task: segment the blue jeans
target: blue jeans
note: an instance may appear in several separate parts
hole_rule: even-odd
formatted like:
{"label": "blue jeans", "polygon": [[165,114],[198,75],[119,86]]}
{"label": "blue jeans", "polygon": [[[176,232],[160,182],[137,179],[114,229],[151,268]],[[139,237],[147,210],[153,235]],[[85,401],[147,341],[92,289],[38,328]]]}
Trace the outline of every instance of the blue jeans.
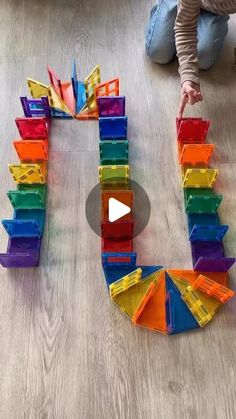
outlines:
{"label": "blue jeans", "polygon": [[[171,61],[176,54],[174,27],[175,21],[177,14],[177,0],[159,0],[156,6],[153,7],[151,11],[149,23],[146,32],[146,51],[148,56],[155,62],[161,64],[165,64]],[[198,22],[198,53],[199,69],[208,69],[214,64],[218,57],[222,48],[224,40],[228,31],[228,24],[229,16],[225,15],[221,16],[205,10],[201,10]]]}

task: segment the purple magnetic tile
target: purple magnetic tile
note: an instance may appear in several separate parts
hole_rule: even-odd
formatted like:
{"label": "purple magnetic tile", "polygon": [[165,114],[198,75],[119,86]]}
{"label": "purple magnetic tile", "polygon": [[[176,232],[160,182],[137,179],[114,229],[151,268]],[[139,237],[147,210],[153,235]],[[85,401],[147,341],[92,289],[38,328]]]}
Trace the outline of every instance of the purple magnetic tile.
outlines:
{"label": "purple magnetic tile", "polygon": [[125,97],[123,96],[102,96],[97,98],[98,107],[99,113],[99,117],[111,117],[124,116],[125,114]]}
{"label": "purple magnetic tile", "polygon": [[37,254],[40,250],[41,243],[41,239],[37,237],[13,237],[9,239],[8,243],[7,252],[10,253],[33,253],[37,252]]}
{"label": "purple magnetic tile", "polygon": [[37,99],[31,98],[33,99],[28,99],[27,96],[21,96],[20,98],[24,113],[26,117],[30,117],[41,116],[50,117],[51,113],[49,105],[48,97],[41,97],[41,99]]}
{"label": "purple magnetic tile", "polygon": [[194,267],[194,271],[205,272],[227,272],[235,262],[236,258],[220,257],[222,258],[206,257],[200,257],[196,263]]}
{"label": "purple magnetic tile", "polygon": [[200,241],[202,242],[192,242],[191,245],[193,263],[193,267],[194,266],[200,257],[211,258],[211,257],[219,259],[220,258],[224,257],[224,247],[222,241],[216,242],[207,242],[209,241],[204,242]]}
{"label": "purple magnetic tile", "polygon": [[34,237],[13,237],[15,238],[10,238],[8,242],[7,253],[3,254],[0,254],[0,263],[3,267],[10,268],[24,268],[35,267],[39,265],[41,239]]}
{"label": "purple magnetic tile", "polygon": [[0,263],[3,267],[8,268],[27,268],[34,267],[38,266],[38,261],[35,260],[30,253],[16,253],[18,254],[10,253],[6,253],[4,254],[0,254]]}

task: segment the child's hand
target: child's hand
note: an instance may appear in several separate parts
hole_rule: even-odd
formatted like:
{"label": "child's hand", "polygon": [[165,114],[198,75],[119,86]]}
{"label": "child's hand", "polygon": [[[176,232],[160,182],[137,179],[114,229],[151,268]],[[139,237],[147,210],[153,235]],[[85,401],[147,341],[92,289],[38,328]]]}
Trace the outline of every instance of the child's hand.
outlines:
{"label": "child's hand", "polygon": [[182,118],[186,104],[188,103],[192,105],[193,105],[198,102],[203,100],[203,97],[201,92],[200,85],[192,82],[190,81],[185,81],[182,86],[181,93],[181,99],[178,114],[178,119]]}

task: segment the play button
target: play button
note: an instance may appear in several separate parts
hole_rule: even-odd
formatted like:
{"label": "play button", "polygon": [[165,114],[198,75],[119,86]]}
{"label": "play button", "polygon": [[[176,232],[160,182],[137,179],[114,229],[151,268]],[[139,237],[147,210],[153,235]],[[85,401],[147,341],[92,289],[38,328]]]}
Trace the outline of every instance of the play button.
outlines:
{"label": "play button", "polygon": [[[148,196],[144,189],[136,182],[131,180],[127,184],[117,182],[117,179],[110,179],[110,184],[97,184],[90,192],[87,198],[85,209],[87,221],[92,230],[102,238],[101,230],[103,229],[111,231],[109,225],[115,227],[111,229],[122,235],[124,231],[132,231],[132,237],[135,237],[141,233],[148,223],[150,216],[151,208]],[[118,240],[117,235],[114,234],[113,238],[109,237],[110,240]]]}
{"label": "play button", "polygon": [[114,222],[118,220],[131,212],[131,208],[114,198],[109,198],[109,208],[108,212],[109,216],[109,220],[110,222]]}

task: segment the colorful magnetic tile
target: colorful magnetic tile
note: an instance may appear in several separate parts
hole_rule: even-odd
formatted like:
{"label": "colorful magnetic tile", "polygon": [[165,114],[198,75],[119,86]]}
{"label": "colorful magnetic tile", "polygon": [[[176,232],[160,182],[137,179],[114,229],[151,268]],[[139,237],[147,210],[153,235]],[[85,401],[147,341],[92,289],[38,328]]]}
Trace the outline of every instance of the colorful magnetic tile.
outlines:
{"label": "colorful magnetic tile", "polygon": [[166,300],[167,329],[169,334],[175,334],[187,331],[194,329],[199,328],[199,324],[195,318],[192,314],[183,300],[180,293],[178,289],[173,282],[170,276],[166,272],[166,287],[167,291]]}
{"label": "colorful magnetic tile", "polygon": [[[8,191],[7,195],[14,209],[45,209],[46,193],[46,188],[44,191],[39,188],[41,186],[46,186],[44,185],[38,185],[38,187],[34,189],[26,189],[20,190],[20,189]],[[25,186],[24,184],[20,185],[17,186]],[[31,186],[32,185],[28,185],[26,186]]]}
{"label": "colorful magnetic tile", "polygon": [[101,183],[127,183],[129,179],[129,166],[127,165],[107,165],[103,166],[99,166],[99,178]]}
{"label": "colorful magnetic tile", "polygon": [[138,282],[131,286],[127,289],[113,297],[113,301],[118,305],[120,309],[132,319],[135,313],[143,299],[148,293],[149,288],[151,284],[155,284],[157,281],[158,272],[152,274],[139,282]]}
{"label": "colorful magnetic tile", "polygon": [[100,141],[99,145],[100,155],[100,161],[102,165],[116,165],[116,164],[120,165],[127,164],[128,162],[128,141],[118,140],[120,141]]}
{"label": "colorful magnetic tile", "polygon": [[33,79],[29,78],[27,78],[27,82],[31,96],[36,99],[44,97],[48,95],[48,86]]}
{"label": "colorful magnetic tile", "polygon": [[117,220],[119,221],[112,222],[106,221],[102,221],[101,226],[101,230],[102,238],[105,239],[110,239],[114,240],[123,238],[130,239],[133,237],[134,225],[134,220]]}
{"label": "colorful magnetic tile", "polygon": [[123,239],[120,240],[116,239],[102,239],[102,251],[103,253],[110,252],[132,252],[133,250],[133,243],[132,239],[125,240]]}
{"label": "colorful magnetic tile", "polygon": [[184,118],[177,122],[178,127],[177,140],[183,143],[204,143],[209,128],[210,122],[211,121],[207,121],[200,119],[202,118]]}
{"label": "colorful magnetic tile", "polygon": [[11,164],[10,163],[9,168],[12,174],[13,178],[16,182],[17,183],[40,184],[44,184],[46,181],[47,170],[46,166],[43,161],[43,163],[25,164],[24,163],[20,164]]}
{"label": "colorful magnetic tile", "polygon": [[62,99],[63,99],[62,96],[61,85],[61,81],[57,75],[54,70],[53,71],[49,65],[47,65],[47,70],[51,86],[53,87],[58,96]]}
{"label": "colorful magnetic tile", "polygon": [[100,67],[98,64],[85,79],[84,81],[86,98],[87,99],[87,103],[92,100],[91,99],[95,98],[96,101],[95,94],[95,88],[101,81],[100,71]]}
{"label": "colorful magnetic tile", "polygon": [[[178,270],[172,269],[167,271],[168,275],[171,276],[172,282],[173,280],[175,284],[175,278],[181,279],[181,280],[185,281],[185,285],[183,289],[180,289],[181,294],[185,289],[188,284],[193,285],[197,279],[199,275],[199,273],[193,270]],[[207,275],[209,278],[222,285],[227,286],[228,282],[228,277],[227,273],[217,272],[208,272]]]}
{"label": "colorful magnetic tile", "polygon": [[200,257],[210,258],[214,258],[219,259],[223,257],[224,257],[224,247],[222,242],[214,242],[216,241],[206,242],[201,241],[199,242],[192,242],[191,245],[193,264],[194,265],[196,264]]}
{"label": "colorful magnetic tile", "polygon": [[[109,218],[109,198],[113,198],[126,205],[132,210],[134,195],[132,190],[114,190],[109,189],[111,190],[102,190],[101,194],[102,212],[102,219],[106,222]],[[131,212],[123,217],[122,216],[122,220],[126,220],[130,219],[131,215]]]}
{"label": "colorful magnetic tile", "polygon": [[121,253],[116,253],[110,252],[108,253],[102,253],[102,265],[106,267],[115,266],[135,266],[137,257],[137,253],[135,252]]}
{"label": "colorful magnetic tile", "polygon": [[[50,107],[53,108],[54,109],[54,113],[52,113],[52,115],[52,117],[55,113],[56,111],[57,115],[59,111],[64,113],[67,114],[71,115],[71,111],[69,109],[58,94],[57,94],[52,86],[50,86],[48,90],[48,96]],[[52,109],[51,108],[51,113],[52,111]]]}
{"label": "colorful magnetic tile", "polygon": [[189,232],[190,234],[192,230],[194,225],[213,226],[218,226],[220,223],[219,217],[217,213],[212,213],[214,214],[188,214],[188,224]]}
{"label": "colorful magnetic tile", "polygon": [[[193,285],[199,275],[199,273],[192,271],[185,271],[183,270],[180,277],[176,277],[172,270],[170,275],[170,271],[168,271],[168,274],[180,293],[187,306],[188,306],[190,310],[190,301],[189,301],[183,297],[186,292],[187,288],[188,288],[190,299],[192,296],[196,303],[196,309],[200,311],[196,314],[192,313],[195,317],[197,321],[199,320],[198,315],[201,315],[202,326],[205,320],[210,321],[222,305],[222,303],[211,297],[207,295],[201,291],[193,288]],[[217,278],[217,281],[225,283],[226,273],[219,273],[209,272],[209,276]],[[207,312],[211,317],[205,317]],[[191,293],[194,292],[194,294]]]}
{"label": "colorful magnetic tile", "polygon": [[48,129],[47,122],[46,118],[40,117],[36,117],[32,118],[16,118],[15,121],[21,138],[26,140],[29,139],[47,139],[48,137]]}
{"label": "colorful magnetic tile", "polygon": [[226,272],[232,267],[236,260],[235,258],[226,257],[222,256],[216,257],[208,257],[200,256],[196,262],[193,268],[195,271],[200,272]]}
{"label": "colorful magnetic tile", "polygon": [[13,141],[13,143],[19,158],[22,161],[39,161],[48,160],[48,141],[46,140],[15,140],[17,141]]}
{"label": "colorful magnetic tile", "polygon": [[209,321],[211,321],[215,313],[216,312],[209,312],[208,310],[190,284],[186,289],[184,293],[182,294],[182,298],[187,305],[189,309],[201,327],[205,326]]}
{"label": "colorful magnetic tile", "polygon": [[231,299],[235,294],[235,292],[226,287],[221,285],[209,278],[203,275],[199,275],[196,281],[194,283],[192,288],[197,289],[216,299],[222,303],[224,304],[225,303]]}
{"label": "colorful magnetic tile", "polygon": [[28,221],[28,220],[32,221],[32,220],[36,222],[38,226],[39,232],[40,230],[40,235],[42,236],[44,228],[45,216],[45,210],[35,209],[18,209],[14,211],[14,217],[13,215],[14,220],[24,221],[22,220]]}
{"label": "colorful magnetic tile", "polygon": [[214,149],[214,145],[212,144],[183,144],[179,142],[178,144],[179,158],[179,163],[182,165],[208,165]]}
{"label": "colorful magnetic tile", "polygon": [[156,278],[156,282],[151,284],[145,296],[142,300],[135,312],[132,318],[133,323],[138,326],[142,326],[151,330],[158,331],[162,333],[167,333],[166,311],[166,307],[165,303],[166,297],[166,293],[165,276],[164,271],[158,271]]}
{"label": "colorful magnetic tile", "polygon": [[134,285],[141,281],[142,274],[142,270],[138,267],[136,270],[124,276],[120,279],[116,281],[109,285],[109,288],[110,296],[112,299],[117,295],[125,291]]}
{"label": "colorful magnetic tile", "polygon": [[105,117],[99,118],[99,127],[100,139],[103,140],[108,140],[117,139],[126,140],[127,138],[127,124],[128,120],[127,116],[122,116],[124,117]]}
{"label": "colorful magnetic tile", "polygon": [[218,209],[223,199],[223,195],[215,195],[212,188],[184,188],[185,211],[188,213],[215,213]]}
{"label": "colorful magnetic tile", "polygon": [[95,88],[95,91],[96,97],[107,96],[113,96],[111,95],[119,96],[119,79],[117,78],[110,80],[109,81],[98,84]]}
{"label": "colorful magnetic tile", "polygon": [[30,252],[26,253],[27,252],[21,253],[12,253],[8,252],[10,253],[1,253],[0,256],[0,263],[2,267],[10,269],[23,268],[30,268],[37,267],[39,264],[40,251],[38,254],[37,260]]}
{"label": "colorful magnetic tile", "polygon": [[54,118],[69,119],[73,119],[73,116],[72,115],[60,110],[54,109],[56,108],[51,108],[51,116]]}
{"label": "colorful magnetic tile", "polygon": [[61,87],[62,99],[65,104],[72,114],[73,116],[76,112],[76,104],[73,89],[72,83],[70,82],[61,82]]}
{"label": "colorful magnetic tile", "polygon": [[72,75],[71,79],[76,103],[76,113],[79,113],[81,110],[86,104],[86,97],[85,86],[84,82],[78,80],[76,66],[75,60],[74,59],[72,71]]}
{"label": "colorful magnetic tile", "polygon": [[20,99],[24,113],[25,117],[38,117],[36,116],[45,117],[50,117],[51,113],[49,105],[48,97],[46,96],[39,99],[28,99],[27,96],[21,96]]}
{"label": "colorful magnetic tile", "polygon": [[200,168],[184,168],[182,172],[182,187],[185,188],[211,188],[213,187],[219,172],[218,169]]}
{"label": "colorful magnetic tile", "polygon": [[41,233],[39,229],[39,227],[36,221],[34,220],[2,220],[2,224],[10,237],[41,237]]}
{"label": "colorful magnetic tile", "polygon": [[202,241],[221,241],[225,235],[228,230],[228,225],[194,225],[190,233],[189,239],[191,242]]}
{"label": "colorful magnetic tile", "polygon": [[102,96],[97,98],[98,109],[99,113],[99,117],[114,117],[125,116],[125,96]]}
{"label": "colorful magnetic tile", "polygon": [[121,266],[111,265],[109,266],[103,266],[104,273],[107,285],[109,288],[109,285],[127,275],[132,272],[136,269],[141,268],[142,272],[142,279],[152,274],[153,273],[162,269],[162,266],[157,265],[151,266],[143,266],[137,265],[139,266],[130,265],[132,266],[123,265]]}

